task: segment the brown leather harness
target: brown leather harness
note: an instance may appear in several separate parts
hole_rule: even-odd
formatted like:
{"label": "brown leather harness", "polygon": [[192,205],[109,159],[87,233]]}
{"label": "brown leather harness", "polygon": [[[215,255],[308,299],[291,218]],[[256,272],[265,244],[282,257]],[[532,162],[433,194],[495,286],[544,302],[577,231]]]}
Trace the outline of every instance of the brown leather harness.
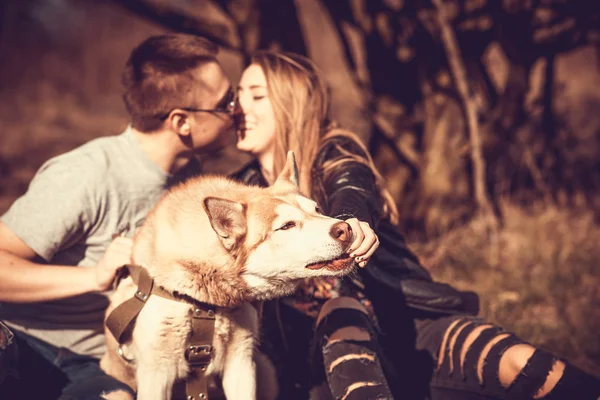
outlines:
{"label": "brown leather harness", "polygon": [[190,366],[190,373],[185,382],[177,382],[173,391],[173,399],[182,398],[186,400],[203,400],[208,399],[208,386],[205,371],[211,360],[213,349],[212,345],[213,341],[215,316],[215,306],[199,302],[185,296],[172,293],[159,286],[154,284],[154,280],[150,277],[146,269],[137,265],[125,265],[138,288],[133,297],[116,307],[110,314],[106,320],[106,325],[120,345],[124,342],[128,328],[138,315],[152,294],[172,300],[191,304],[194,308],[192,314],[192,327],[191,334],[186,344],[185,357]]}

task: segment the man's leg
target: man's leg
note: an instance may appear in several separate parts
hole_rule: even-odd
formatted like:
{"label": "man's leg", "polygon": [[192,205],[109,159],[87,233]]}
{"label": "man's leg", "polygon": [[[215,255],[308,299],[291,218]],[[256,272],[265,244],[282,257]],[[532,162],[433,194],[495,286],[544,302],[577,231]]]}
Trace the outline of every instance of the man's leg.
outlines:
{"label": "man's leg", "polygon": [[4,399],[8,399],[10,394],[16,392],[18,381],[18,370],[17,365],[18,361],[17,357],[16,346],[14,335],[7,326],[0,321],[0,398]]}
{"label": "man's leg", "polygon": [[15,330],[10,336],[12,343],[8,360],[14,373],[5,380],[0,386],[0,398],[4,400],[31,399],[57,399],[67,381],[63,373],[49,360],[57,357],[51,346],[47,348],[30,345],[29,339],[35,340]]}
{"label": "man's leg", "polygon": [[14,332],[18,351],[18,371],[20,376],[19,385],[15,392],[9,396],[0,396],[2,400],[22,399],[53,400],[59,398],[63,400],[72,400],[133,399],[135,394],[128,386],[107,375],[100,369],[98,360],[88,357],[75,354],[65,349],[59,349],[43,341],[20,332]]}
{"label": "man's leg", "polygon": [[61,348],[61,356],[58,365],[68,378],[69,382],[63,391],[62,395],[59,400],[132,400],[136,397],[134,391],[127,385],[106,374],[101,370],[98,360],[90,357],[78,355]]}
{"label": "man's leg", "polygon": [[69,386],[58,399],[60,400],[135,400],[135,394],[131,388],[109,376],[98,373],[88,377]]}

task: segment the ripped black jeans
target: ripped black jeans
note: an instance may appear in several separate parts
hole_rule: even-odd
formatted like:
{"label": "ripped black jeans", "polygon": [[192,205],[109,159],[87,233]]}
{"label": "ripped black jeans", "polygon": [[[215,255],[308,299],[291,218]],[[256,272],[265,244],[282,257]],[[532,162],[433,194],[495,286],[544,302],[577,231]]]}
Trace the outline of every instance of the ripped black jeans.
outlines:
{"label": "ripped black jeans", "polygon": [[[352,400],[374,399],[383,400],[394,399],[387,381],[397,379],[390,365],[383,366],[387,361],[377,341],[377,333],[367,314],[356,309],[346,308],[338,308],[326,315],[319,324],[316,330],[311,351],[311,369],[313,373],[313,387],[319,382],[326,383],[326,390],[321,388],[319,397],[313,394],[312,399],[321,399],[325,397],[331,397],[335,399]],[[355,327],[368,334],[369,340],[354,340],[329,337],[341,328]]]}
{"label": "ripped black jeans", "polygon": [[[499,376],[500,360],[507,350],[516,345],[527,343],[514,334],[476,317],[459,315],[455,316],[427,319],[419,319],[415,321],[417,350],[426,351],[431,355],[433,368],[427,396],[433,400],[440,399],[498,399],[519,400],[532,399],[545,384],[557,361],[564,363],[564,370],[555,386],[539,399],[547,400],[568,399],[595,400],[600,397],[600,380],[580,370],[567,362],[541,349],[536,349],[516,376],[506,387],[501,384]],[[467,339],[477,328],[478,332],[475,339],[466,344]]]}
{"label": "ripped black jeans", "polygon": [[[543,400],[571,399],[592,400],[600,399],[600,380],[580,370],[567,362],[541,349],[536,349],[515,335],[477,317],[465,315],[415,319],[415,354],[422,352],[428,353],[431,360],[430,369],[426,372],[430,378],[426,390],[401,390],[410,388],[411,373],[400,373],[393,366],[386,351],[380,346],[377,332],[366,315],[355,310],[343,309],[335,311],[320,323],[316,333],[316,354],[322,354],[322,363],[332,398],[345,400],[360,399],[391,399],[394,387],[394,397],[399,399],[464,400],[504,399],[511,400],[525,400],[535,398]],[[500,378],[501,359],[507,351],[517,345],[530,349],[523,366],[515,369],[513,377],[503,385]],[[373,339],[369,342],[341,341],[326,343],[327,334],[345,326],[356,326],[368,331]],[[553,384],[544,390],[544,385],[553,380]],[[419,373],[418,362],[415,362],[415,372]],[[554,369],[561,365],[561,374]],[[410,364],[411,353],[407,352],[408,360]],[[555,375],[550,377],[552,371]]]}
{"label": "ripped black jeans", "polygon": [[[353,383],[376,382],[372,389],[354,393],[355,399],[393,398],[399,400],[446,400],[531,399],[543,384],[557,358],[541,350],[537,350],[511,384],[505,387],[498,381],[501,356],[512,346],[525,342],[512,333],[470,315],[416,317],[407,312],[396,313],[393,317],[397,330],[378,331],[372,323],[365,329],[375,333],[375,341],[357,343],[350,341],[327,344],[326,336],[340,327],[340,322],[333,319],[323,320],[315,333],[314,320],[285,305],[273,312],[273,303],[265,306],[262,348],[275,363],[280,380],[280,399],[320,399],[344,398]],[[596,400],[600,395],[600,381],[564,361],[564,372],[555,387],[541,400],[565,399]],[[343,316],[341,325],[356,325],[364,327],[372,322],[367,318],[355,318]],[[484,326],[477,338],[462,351],[466,338],[478,327]],[[355,354],[358,362],[345,363],[345,368],[340,368],[344,363],[337,361],[341,357]],[[480,364],[480,357],[484,348],[488,352]],[[444,357],[439,367],[439,355],[442,348]],[[449,332],[450,339],[443,343],[447,332],[455,324]],[[386,390],[390,390],[393,396],[387,397]],[[383,372],[383,377],[378,373],[378,369]]]}

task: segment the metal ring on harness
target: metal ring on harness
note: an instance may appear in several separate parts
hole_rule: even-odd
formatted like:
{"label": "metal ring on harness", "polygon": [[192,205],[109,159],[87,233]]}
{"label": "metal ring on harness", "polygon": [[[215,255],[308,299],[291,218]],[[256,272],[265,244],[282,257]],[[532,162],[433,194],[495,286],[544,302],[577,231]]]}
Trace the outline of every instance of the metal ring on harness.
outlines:
{"label": "metal ring on harness", "polygon": [[190,400],[207,398],[207,378],[205,372],[212,359],[214,328],[216,316],[215,311],[215,306],[197,301],[186,296],[176,295],[159,286],[154,285],[154,281],[146,269],[138,265],[126,265],[133,282],[137,284],[138,288],[133,297],[118,305],[108,316],[105,322],[108,329],[119,343],[118,354],[128,364],[134,362],[135,358],[128,358],[123,351],[122,344],[125,340],[125,334],[146,304],[151,294],[175,301],[183,302],[193,306],[191,334],[186,343],[185,358],[191,368],[187,379],[178,382],[174,387],[174,392],[182,394],[185,398]]}
{"label": "metal ring on harness", "polygon": [[129,364],[130,364],[136,359],[132,358],[127,358],[124,353],[122,349],[123,344],[119,344],[118,349],[118,354],[123,360]]}

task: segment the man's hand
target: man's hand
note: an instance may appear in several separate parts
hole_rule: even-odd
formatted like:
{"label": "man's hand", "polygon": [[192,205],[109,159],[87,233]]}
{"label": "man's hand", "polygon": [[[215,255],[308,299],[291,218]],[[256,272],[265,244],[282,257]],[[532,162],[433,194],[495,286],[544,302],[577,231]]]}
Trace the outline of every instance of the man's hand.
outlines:
{"label": "man's hand", "polygon": [[354,258],[356,262],[361,268],[365,267],[368,261],[378,247],[379,245],[379,239],[367,222],[360,221],[354,217],[345,221],[351,226],[354,233],[354,241],[351,245],[349,251],[350,256]]}
{"label": "man's hand", "polygon": [[130,238],[118,236],[111,242],[102,258],[94,269],[94,275],[97,291],[103,291],[110,288],[117,272],[122,266],[130,263],[132,254],[133,240]]}

